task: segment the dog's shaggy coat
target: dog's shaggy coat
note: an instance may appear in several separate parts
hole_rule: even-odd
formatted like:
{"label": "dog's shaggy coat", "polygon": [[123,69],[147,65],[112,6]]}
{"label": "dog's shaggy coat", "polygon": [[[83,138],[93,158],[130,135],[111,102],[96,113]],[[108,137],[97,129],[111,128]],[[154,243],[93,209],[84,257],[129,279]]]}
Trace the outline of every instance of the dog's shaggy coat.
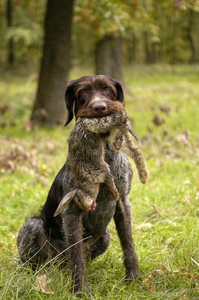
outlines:
{"label": "dog's shaggy coat", "polygon": [[[70,165],[70,155],[69,153],[66,162],[56,177],[52,185],[45,203],[39,216],[28,219],[23,225],[18,235],[17,241],[20,257],[23,262],[28,261],[35,267],[49,258],[54,257],[69,246],[74,245],[65,253],[66,257],[70,262],[74,284],[74,291],[81,295],[82,291],[90,293],[87,282],[85,260],[89,259],[93,259],[104,252],[109,247],[110,237],[108,225],[113,216],[124,255],[124,263],[126,270],[126,278],[129,283],[137,277],[139,273],[137,256],[135,250],[132,237],[131,222],[131,206],[128,199],[128,193],[130,192],[133,173],[131,165],[126,155],[122,151],[115,152],[108,142],[105,142],[105,161],[109,165],[111,173],[120,196],[119,201],[115,201],[107,186],[103,183],[100,186],[96,202],[97,204],[94,212],[90,213],[82,210],[72,200],[66,207],[62,213],[56,217],[53,216],[60,202],[63,198],[75,185],[75,177]],[[65,96],[68,113],[68,117],[67,124],[73,119],[73,113],[77,116],[94,117],[103,117],[111,114],[109,109],[112,101],[119,101],[124,104],[123,90],[119,82],[110,78],[103,76],[87,76],[71,82],[67,87]],[[83,243],[76,243],[83,238],[92,236]]]}

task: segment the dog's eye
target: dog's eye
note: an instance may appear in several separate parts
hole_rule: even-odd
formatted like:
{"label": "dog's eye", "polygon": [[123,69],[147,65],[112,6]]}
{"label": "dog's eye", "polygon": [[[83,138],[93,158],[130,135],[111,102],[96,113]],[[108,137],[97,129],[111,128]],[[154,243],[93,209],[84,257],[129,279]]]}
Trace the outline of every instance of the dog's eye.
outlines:
{"label": "dog's eye", "polygon": [[85,90],[81,90],[80,95],[80,96],[84,96],[87,95],[87,91]]}
{"label": "dog's eye", "polygon": [[104,93],[107,94],[111,93],[112,92],[111,88],[107,88],[109,87],[105,88],[104,89]]}

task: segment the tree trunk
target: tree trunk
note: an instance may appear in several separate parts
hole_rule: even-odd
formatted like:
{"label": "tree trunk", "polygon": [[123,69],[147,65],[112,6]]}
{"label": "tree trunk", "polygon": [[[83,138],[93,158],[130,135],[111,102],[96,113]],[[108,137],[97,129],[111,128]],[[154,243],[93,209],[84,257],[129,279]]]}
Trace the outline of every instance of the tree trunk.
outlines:
{"label": "tree trunk", "polygon": [[111,39],[111,55],[112,53],[111,60],[111,77],[112,77],[120,81],[123,81],[123,77],[122,66],[123,65],[122,60],[122,52],[121,41],[120,37],[115,37]]}
{"label": "tree trunk", "polygon": [[170,62],[173,66],[176,62],[177,54],[176,34],[177,34],[177,21],[175,16],[173,19],[170,19],[170,24],[169,24],[171,29],[170,30],[171,34],[170,32],[170,51],[171,57]]}
{"label": "tree trunk", "polygon": [[148,33],[146,30],[144,33],[144,41],[145,57],[145,62],[146,64],[150,64],[151,62],[151,56],[149,44]]}
{"label": "tree trunk", "polygon": [[43,50],[43,55],[41,63],[38,87],[36,98],[33,109],[31,118],[32,122],[40,123],[46,125],[50,125],[63,124],[66,118],[66,110],[64,100],[64,94],[70,67],[72,22],[73,8],[73,0],[48,0],[47,9],[45,20],[45,34]]}
{"label": "tree trunk", "polygon": [[133,38],[132,53],[132,62],[135,63],[136,62],[136,58],[137,46],[137,39],[135,35],[136,34],[133,34]]}
{"label": "tree trunk", "polygon": [[152,63],[156,63],[159,59],[159,44],[155,42],[152,42],[151,45],[151,61]]}
{"label": "tree trunk", "polygon": [[[13,41],[12,37],[9,41],[8,46],[8,62],[9,66],[13,67],[14,61],[14,56],[13,45]],[[12,5],[12,0],[7,0],[7,12],[6,10],[7,18],[7,23],[8,27],[11,27],[12,25],[12,14],[13,10]]]}
{"label": "tree trunk", "polygon": [[190,9],[189,12],[189,25],[187,29],[187,32],[188,40],[190,44],[191,55],[191,59],[190,62],[192,63],[196,63],[196,51],[194,42],[192,34],[193,28],[193,23],[194,13],[193,9]]}
{"label": "tree trunk", "polygon": [[100,40],[97,42],[95,50],[95,73],[98,75],[105,75],[110,76],[110,60],[111,54],[110,41],[110,37],[105,36]]}
{"label": "tree trunk", "polygon": [[132,37],[128,37],[126,41],[127,55],[127,62],[130,66],[131,65],[136,62],[137,46],[137,38],[135,34],[132,34]]}
{"label": "tree trunk", "polygon": [[105,36],[96,44],[95,55],[96,74],[106,75],[114,78],[118,80],[122,80],[123,79],[122,68],[122,54],[121,41],[119,37],[115,37]]}

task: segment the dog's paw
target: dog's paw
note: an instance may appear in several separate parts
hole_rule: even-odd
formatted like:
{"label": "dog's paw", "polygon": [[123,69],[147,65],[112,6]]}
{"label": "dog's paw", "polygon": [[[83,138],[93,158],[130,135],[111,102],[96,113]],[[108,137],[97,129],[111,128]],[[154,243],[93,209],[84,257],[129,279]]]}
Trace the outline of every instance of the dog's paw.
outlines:
{"label": "dog's paw", "polygon": [[75,295],[77,298],[92,299],[91,291],[90,290],[87,284],[86,284],[80,288],[78,285],[74,287],[74,291]]}
{"label": "dog's paw", "polygon": [[136,273],[131,272],[127,274],[126,273],[125,279],[127,284],[129,285],[131,284],[135,284],[137,282],[141,283],[142,281],[142,279],[140,275],[138,275],[140,274],[136,272]]}

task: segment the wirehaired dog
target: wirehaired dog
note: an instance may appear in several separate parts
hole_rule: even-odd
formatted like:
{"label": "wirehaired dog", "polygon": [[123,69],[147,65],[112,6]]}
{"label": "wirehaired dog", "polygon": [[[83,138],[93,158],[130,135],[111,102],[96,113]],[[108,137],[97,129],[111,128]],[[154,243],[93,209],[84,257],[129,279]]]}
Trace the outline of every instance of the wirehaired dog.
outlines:
{"label": "wirehaired dog", "polygon": [[54,215],[55,216],[62,212],[66,205],[72,200],[73,198],[79,208],[89,212],[93,212],[96,206],[96,199],[99,192],[99,187],[101,183],[105,183],[116,201],[119,199],[119,194],[114,182],[114,180],[108,165],[104,160],[104,138],[99,135],[102,134],[117,130],[112,142],[110,140],[110,136],[108,139],[116,151],[120,150],[125,142],[125,147],[131,157],[133,158],[137,168],[141,182],[146,183],[148,179],[148,174],[142,154],[140,150],[133,142],[129,133],[129,132],[139,141],[137,136],[130,125],[127,121],[127,116],[121,103],[117,101],[114,105],[118,105],[118,109],[112,115],[100,118],[79,118],[76,123],[74,128],[71,133],[68,141],[69,143],[70,165],[75,175],[76,181],[76,188],[66,194],[60,203]]}
{"label": "wirehaired dog", "polygon": [[[17,242],[20,256],[22,261],[31,263],[34,268],[49,258],[60,254],[70,246],[69,250],[64,252],[62,255],[69,259],[74,283],[74,292],[80,295],[84,292],[90,293],[87,281],[85,259],[93,259],[105,252],[109,245],[110,239],[108,225],[113,216],[120,240],[124,256],[124,263],[126,270],[126,280],[129,282],[133,281],[139,274],[138,261],[133,242],[131,224],[131,206],[128,199],[128,195],[130,191],[133,174],[131,165],[126,155],[121,151],[115,151],[110,145],[108,141],[104,141],[104,160],[108,164],[120,197],[116,202],[106,183],[101,183],[96,201],[97,205],[94,211],[90,213],[81,209],[76,205],[75,201],[71,201],[66,207],[63,212],[56,217],[53,216],[60,202],[66,194],[76,187],[76,179],[70,163],[70,153],[68,153],[66,162],[57,175],[51,187],[46,201],[39,215],[28,219],[23,225],[18,234]],[[66,105],[68,112],[68,117],[67,124],[72,120],[74,113],[77,117],[94,118],[100,118],[111,115],[113,112],[111,108],[118,100],[124,107],[124,97],[122,88],[119,82],[108,77],[102,76],[86,76],[70,82],[66,90],[65,97]],[[103,135],[106,138],[111,135],[111,130]],[[83,238],[87,238],[84,242],[80,242]]]}

